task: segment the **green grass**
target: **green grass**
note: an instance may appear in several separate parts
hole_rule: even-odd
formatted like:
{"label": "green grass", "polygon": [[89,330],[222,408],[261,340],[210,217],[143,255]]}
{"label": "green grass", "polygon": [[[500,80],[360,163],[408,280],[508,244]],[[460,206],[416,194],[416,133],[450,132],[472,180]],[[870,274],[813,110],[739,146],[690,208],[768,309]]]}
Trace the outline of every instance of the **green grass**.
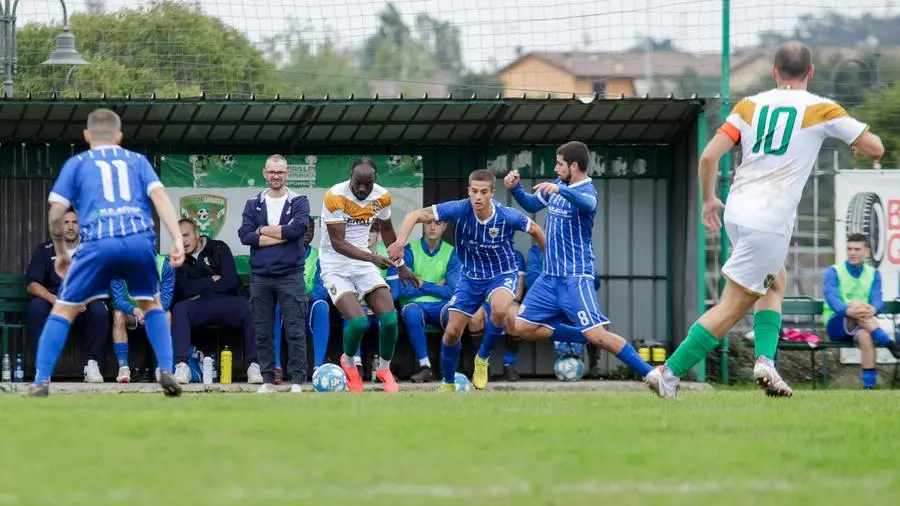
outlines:
{"label": "green grass", "polygon": [[429,393],[303,395],[197,394],[171,400],[155,395],[54,395],[47,399],[27,399],[11,395],[0,395],[0,504],[153,504],[461,504],[520,505],[529,504],[692,505],[787,505],[894,504],[900,494],[900,441],[896,427],[900,416],[900,394],[888,391],[802,392],[793,399],[768,399],[756,390],[684,394],[680,401],[664,402],[647,393],[475,393],[464,395],[441,395]]}

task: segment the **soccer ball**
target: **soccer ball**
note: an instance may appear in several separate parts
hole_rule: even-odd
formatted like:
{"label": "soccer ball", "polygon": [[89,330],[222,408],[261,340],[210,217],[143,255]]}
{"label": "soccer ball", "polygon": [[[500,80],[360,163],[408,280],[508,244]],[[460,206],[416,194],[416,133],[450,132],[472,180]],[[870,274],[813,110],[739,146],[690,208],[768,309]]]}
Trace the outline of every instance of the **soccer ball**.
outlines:
{"label": "soccer ball", "polygon": [[583,376],[585,367],[582,361],[573,357],[565,357],[563,358],[559,358],[555,363],[554,368],[555,376],[561,381],[566,382],[579,381]]}
{"label": "soccer ball", "polygon": [[456,388],[456,392],[469,392],[472,388],[472,384],[468,378],[464,374],[457,372],[455,374],[454,381]]}
{"label": "soccer ball", "polygon": [[583,355],[584,344],[555,341],[554,344],[556,350],[560,358],[572,357],[579,358]]}
{"label": "soccer ball", "polygon": [[314,371],[312,379],[313,388],[318,392],[339,392],[347,389],[347,379],[342,369],[337,365],[331,363],[327,363],[322,365]]}

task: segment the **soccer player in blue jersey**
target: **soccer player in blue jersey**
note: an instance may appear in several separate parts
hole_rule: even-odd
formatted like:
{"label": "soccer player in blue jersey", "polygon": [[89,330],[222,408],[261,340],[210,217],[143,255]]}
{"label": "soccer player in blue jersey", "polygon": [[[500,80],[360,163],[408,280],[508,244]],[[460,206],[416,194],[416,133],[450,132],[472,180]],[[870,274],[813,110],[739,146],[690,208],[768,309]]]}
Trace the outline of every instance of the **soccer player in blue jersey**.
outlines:
{"label": "soccer player in blue jersey", "polygon": [[[511,307],[510,321],[514,335],[530,340],[553,340],[572,343],[589,342],[610,352],[644,378],[652,368],[624,338],[606,330],[609,320],[601,311],[594,287],[595,257],[592,241],[592,231],[598,204],[597,193],[587,173],[590,156],[587,146],[581,142],[571,141],[559,147],[556,153],[557,163],[555,169],[558,178],[552,182],[544,182],[534,186],[534,194],[527,193],[522,188],[517,171],[511,171],[504,180],[505,185],[511,192],[515,200],[528,212],[536,212],[547,207],[546,225],[547,239],[543,272],[529,289],[521,305]],[[562,323],[565,318],[574,323],[575,327]]]}
{"label": "soccer player in blue jersey", "polygon": [[[107,297],[112,279],[123,279],[144,314],[145,327],[161,372],[158,381],[167,396],[180,396],[181,388],[172,376],[173,358],[172,338],[168,322],[159,300],[160,282],[157,270],[154,225],[150,201],[172,238],[171,268],[179,268],[184,260],[184,248],[175,212],[168,196],[146,157],[119,147],[122,137],[120,117],[109,109],[97,109],[88,116],[84,137],[91,149],[72,157],[65,163],[49,195],[49,229],[56,252],[56,271],[63,280],[57,300],[39,338],[34,382],[26,391],[26,395],[39,397],[48,396],[51,375],[66,341],[70,325],[82,305],[96,299]],[[63,215],[72,207],[81,219],[81,245],[72,259],[63,245]]]}
{"label": "soccer player in blue jersey", "polygon": [[[474,170],[468,180],[469,198],[441,203],[406,214],[396,240],[388,249],[389,257],[396,262],[402,259],[409,236],[416,224],[434,221],[446,221],[455,223],[455,235],[456,251],[462,267],[459,281],[453,295],[448,303],[450,316],[444,333],[441,358],[443,378],[440,390],[455,391],[454,377],[460,352],[460,338],[467,324],[488,297],[492,315],[487,322],[481,349],[490,350],[505,330],[508,310],[517,291],[518,269],[512,242],[515,231],[527,232],[543,248],[545,236],[543,230],[520,211],[505,206],[494,200],[495,188],[495,176],[487,170]],[[488,381],[488,357],[479,353],[475,358],[473,386],[484,390]],[[491,341],[485,348],[484,341]]]}

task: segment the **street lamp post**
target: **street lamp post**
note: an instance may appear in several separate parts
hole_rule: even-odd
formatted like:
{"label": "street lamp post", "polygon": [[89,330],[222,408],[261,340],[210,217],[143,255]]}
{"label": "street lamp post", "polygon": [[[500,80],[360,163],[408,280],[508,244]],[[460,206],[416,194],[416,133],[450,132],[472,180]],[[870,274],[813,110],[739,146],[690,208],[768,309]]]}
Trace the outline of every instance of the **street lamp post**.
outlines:
{"label": "street lamp post", "polygon": [[[16,69],[17,59],[17,48],[16,15],[19,0],[2,0],[0,7],[0,55],[2,59],[5,80],[3,84],[5,97],[13,98],[13,77]],[[67,80],[75,66],[89,64],[75,48],[75,36],[69,31],[67,9],[64,0],[60,0],[63,13],[63,32],[56,38],[56,48],[42,65],[55,65],[72,67],[67,74]]]}
{"label": "street lamp post", "polygon": [[851,63],[855,65],[865,72],[868,89],[873,92],[878,92],[881,88],[880,83],[878,61],[881,55],[878,39],[871,34],[866,40],[866,45],[870,47],[871,55],[868,59],[850,58],[842,59],[833,67],[830,77],[830,84],[832,96],[837,96],[837,89],[838,77],[842,67]]}

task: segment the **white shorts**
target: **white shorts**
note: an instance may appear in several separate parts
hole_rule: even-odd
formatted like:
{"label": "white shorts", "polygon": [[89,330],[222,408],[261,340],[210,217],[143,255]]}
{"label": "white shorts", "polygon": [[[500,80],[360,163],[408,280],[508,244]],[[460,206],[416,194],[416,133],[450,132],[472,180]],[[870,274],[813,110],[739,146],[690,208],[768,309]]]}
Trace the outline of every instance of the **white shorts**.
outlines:
{"label": "white shorts", "polygon": [[775,280],[778,273],[784,266],[790,243],[790,237],[783,234],[750,228],[725,221],[725,228],[733,246],[731,254],[722,269],[723,275],[746,290],[759,295],[764,295]]}
{"label": "white shorts", "polygon": [[344,294],[353,293],[358,300],[362,300],[368,294],[380,287],[388,287],[388,286],[379,269],[373,264],[357,265],[344,266],[339,269],[327,269],[323,267],[321,273],[323,284],[328,292],[331,299],[335,304]]}

